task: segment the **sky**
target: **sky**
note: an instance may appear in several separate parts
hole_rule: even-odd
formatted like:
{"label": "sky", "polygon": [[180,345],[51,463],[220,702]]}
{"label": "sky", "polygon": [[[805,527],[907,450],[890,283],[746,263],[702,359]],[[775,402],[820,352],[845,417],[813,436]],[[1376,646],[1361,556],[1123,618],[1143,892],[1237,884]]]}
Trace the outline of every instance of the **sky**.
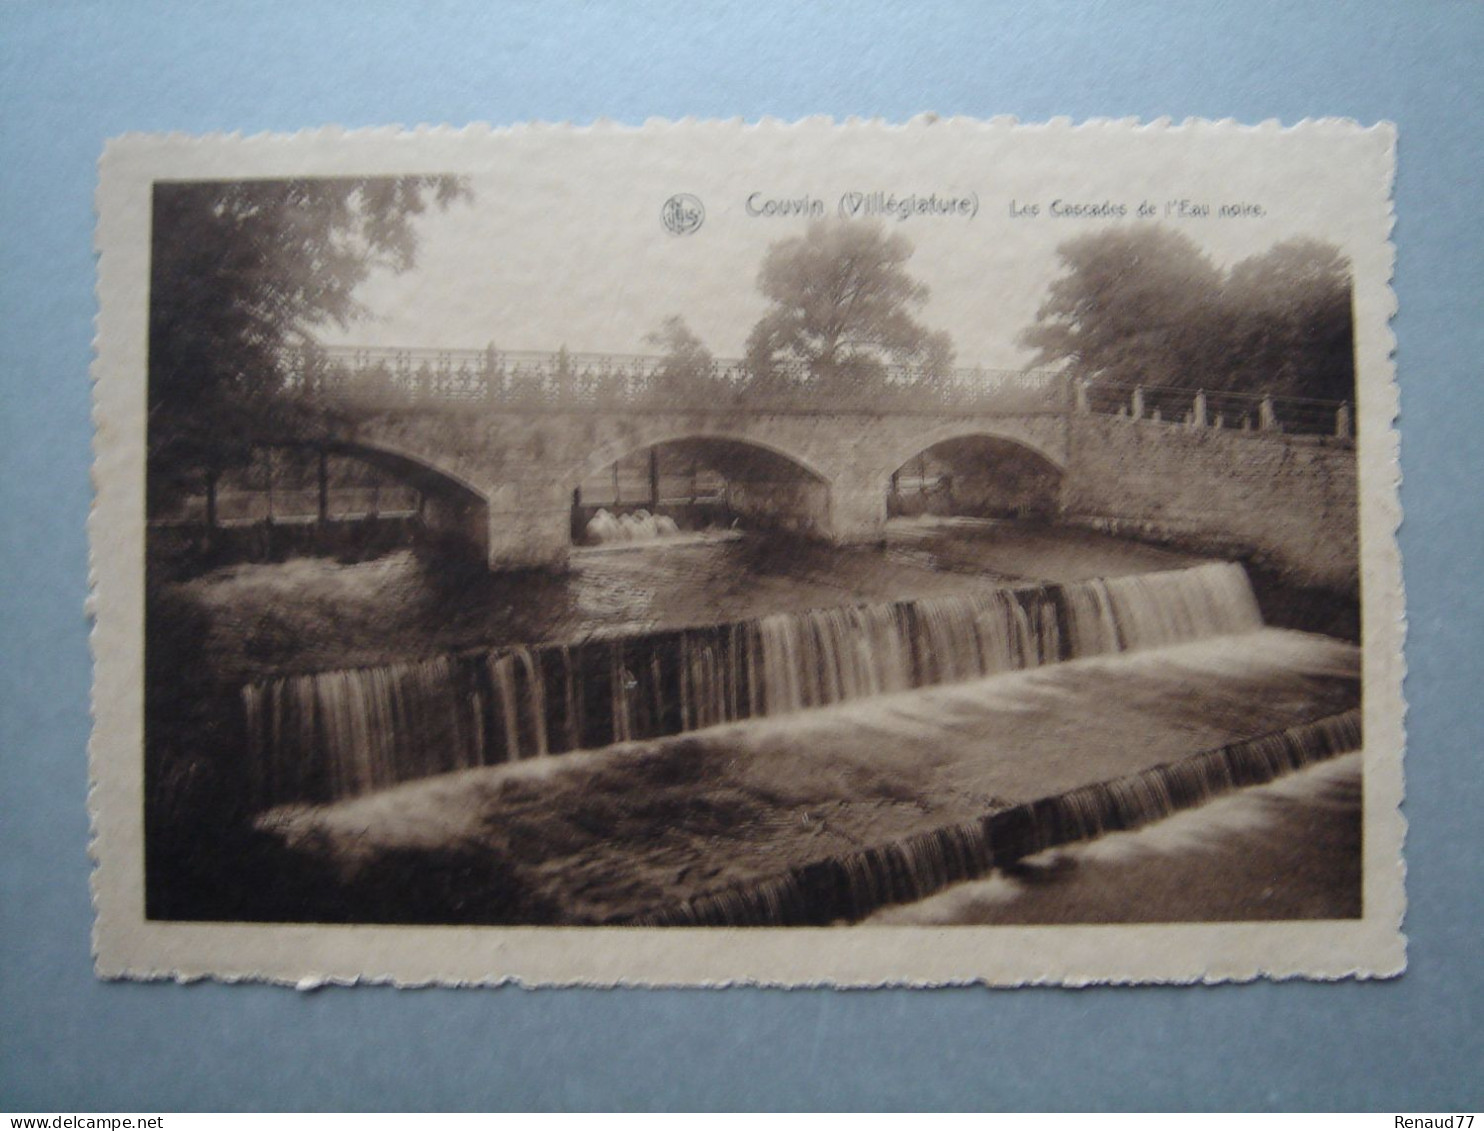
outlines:
{"label": "sky", "polygon": [[[1349,253],[1375,243],[1358,236],[1376,217],[1357,215],[1356,171],[1330,151],[1279,133],[1071,129],[979,132],[947,122],[908,135],[899,127],[822,135],[794,127],[681,123],[648,136],[635,128],[592,132],[551,128],[496,135],[433,168],[467,176],[472,198],[418,219],[419,263],[403,275],[376,272],[357,292],[372,316],[345,329],[325,326],[319,336],[325,344],[526,350],[629,353],[655,352],[644,338],[678,313],[716,356],[735,357],[767,304],[756,288],[757,273],[770,244],[803,233],[810,219],[777,205],[801,200],[835,219],[851,193],[967,203],[939,214],[884,219],[883,226],[907,236],[915,250],[906,268],[931,291],[917,318],[931,329],[950,332],[960,365],[1019,369],[1032,355],[1016,343],[1059,272],[1057,245],[1110,224],[1133,224],[1142,202],[1163,222],[1183,231],[1224,267],[1299,235],[1330,241]],[[660,222],[664,202],[681,192],[701,201],[705,218],[690,234],[671,235]],[[1245,206],[1241,216],[1218,216],[1223,204]],[[1110,218],[1103,206],[1120,206],[1126,215]],[[1070,206],[1093,210],[1091,215],[1067,215]]]}

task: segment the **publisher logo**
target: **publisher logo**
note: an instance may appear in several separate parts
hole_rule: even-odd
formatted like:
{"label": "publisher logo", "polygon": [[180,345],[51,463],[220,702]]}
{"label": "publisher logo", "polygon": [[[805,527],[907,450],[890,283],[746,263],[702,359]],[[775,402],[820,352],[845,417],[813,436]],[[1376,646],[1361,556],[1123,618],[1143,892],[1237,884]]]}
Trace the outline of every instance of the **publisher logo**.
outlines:
{"label": "publisher logo", "polygon": [[692,234],[700,228],[705,218],[705,208],[696,196],[686,193],[678,193],[666,200],[661,211],[661,220],[666,230],[673,235],[681,236]]}

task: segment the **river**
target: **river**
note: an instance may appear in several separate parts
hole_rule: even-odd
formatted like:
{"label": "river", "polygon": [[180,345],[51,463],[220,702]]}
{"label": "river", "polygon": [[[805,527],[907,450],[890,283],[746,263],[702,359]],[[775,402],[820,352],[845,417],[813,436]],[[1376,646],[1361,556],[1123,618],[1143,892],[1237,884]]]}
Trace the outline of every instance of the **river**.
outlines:
{"label": "river", "polygon": [[980,520],[899,520],[890,521],[883,546],[833,547],[810,541],[756,536],[675,545],[637,544],[616,550],[574,550],[567,574],[492,574],[479,567],[459,569],[405,550],[350,565],[321,557],[228,567],[164,588],[156,600],[162,635],[188,621],[192,638],[185,642],[225,684],[272,674],[388,663],[463,648],[582,640],[598,632],[639,632],[737,621],[844,604],[956,595],[982,589],[986,582],[1061,582],[1178,568],[1209,559],[1085,531]]}
{"label": "river", "polygon": [[[820,858],[837,870],[835,918],[853,919],[941,886],[939,854],[970,824],[1062,796],[1076,796],[1047,829],[1125,827],[1348,748],[1358,741],[1358,651],[1326,637],[1267,630],[1241,567],[1086,531],[978,520],[894,520],[882,546],[845,548],[749,535],[575,551],[567,574],[489,574],[403,551],[358,564],[312,559],[220,569],[155,593],[151,611],[156,663],[177,646],[243,714],[243,744],[213,772],[265,819],[257,823],[286,852],[283,890],[304,892],[304,875],[330,885],[292,906],[273,896],[242,918],[357,918],[443,922],[772,921],[751,894],[778,879],[794,888]],[[1144,918],[1251,918],[1254,850],[1228,835],[1186,855],[1153,832],[1141,857],[1109,857],[1126,833],[1030,860],[895,912],[932,922],[1115,921],[1149,859]],[[1318,903],[1286,888],[1275,915],[1344,914],[1359,898],[1340,846],[1313,886]],[[932,882],[877,891],[901,866],[869,855],[887,843]],[[967,835],[998,861],[1007,846],[1004,821]],[[1182,905],[1180,895],[1226,867],[1244,876]],[[157,729],[161,742],[192,756],[192,733]],[[1298,822],[1321,801],[1279,792]],[[1162,768],[1202,755],[1196,778]],[[442,903],[410,892],[454,884]]]}

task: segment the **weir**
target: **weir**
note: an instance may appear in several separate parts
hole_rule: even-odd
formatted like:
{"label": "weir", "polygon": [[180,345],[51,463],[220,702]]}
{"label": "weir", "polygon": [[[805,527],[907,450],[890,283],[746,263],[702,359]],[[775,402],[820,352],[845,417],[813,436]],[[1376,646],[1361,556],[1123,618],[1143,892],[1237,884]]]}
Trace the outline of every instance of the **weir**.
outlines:
{"label": "weir", "polygon": [[242,691],[255,802],[264,808],[286,802],[339,800],[418,778],[528,758],[686,732],[743,719],[771,716],[1081,658],[1138,650],[1260,629],[1263,623],[1245,571],[1236,563],[1216,563],[1188,569],[1067,584],[996,588],[965,596],[827,608],[682,630],[597,637],[576,643],[515,646],[386,666],[291,675],[251,684]]}
{"label": "weir", "polygon": [[976,821],[943,827],[880,846],[807,864],[765,881],[723,889],[620,922],[636,926],[817,926],[856,921],[884,906],[921,900],[954,884],[983,877],[991,871],[1052,848],[1149,824],[1238,788],[1262,784],[1307,765],[1361,748],[1361,711],[1355,709],[1114,779],[994,812]]}

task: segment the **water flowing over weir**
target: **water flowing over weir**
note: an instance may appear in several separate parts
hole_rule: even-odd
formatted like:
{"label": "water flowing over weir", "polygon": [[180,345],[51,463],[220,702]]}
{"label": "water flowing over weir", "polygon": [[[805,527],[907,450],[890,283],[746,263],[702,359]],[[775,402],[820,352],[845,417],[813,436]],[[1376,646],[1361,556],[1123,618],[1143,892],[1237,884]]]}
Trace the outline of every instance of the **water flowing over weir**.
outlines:
{"label": "water flowing over weir", "polygon": [[718,890],[623,922],[636,926],[818,926],[859,920],[885,905],[918,901],[952,885],[985,876],[993,869],[1059,846],[1140,827],[1239,788],[1262,784],[1305,766],[1361,748],[1361,711],[1355,709],[1047,798],[1001,810],[971,822],[936,829],[884,845],[807,864],[765,881]]}
{"label": "water flowing over weir", "polygon": [[1263,625],[1246,573],[1235,563],[1217,563],[1188,569],[1059,585],[990,588],[972,595],[819,609],[704,627],[593,638],[579,643],[508,647],[399,664],[286,676],[248,685],[242,693],[257,803],[342,799],[424,776],[663,735],[1071,660],[1256,630]]}

